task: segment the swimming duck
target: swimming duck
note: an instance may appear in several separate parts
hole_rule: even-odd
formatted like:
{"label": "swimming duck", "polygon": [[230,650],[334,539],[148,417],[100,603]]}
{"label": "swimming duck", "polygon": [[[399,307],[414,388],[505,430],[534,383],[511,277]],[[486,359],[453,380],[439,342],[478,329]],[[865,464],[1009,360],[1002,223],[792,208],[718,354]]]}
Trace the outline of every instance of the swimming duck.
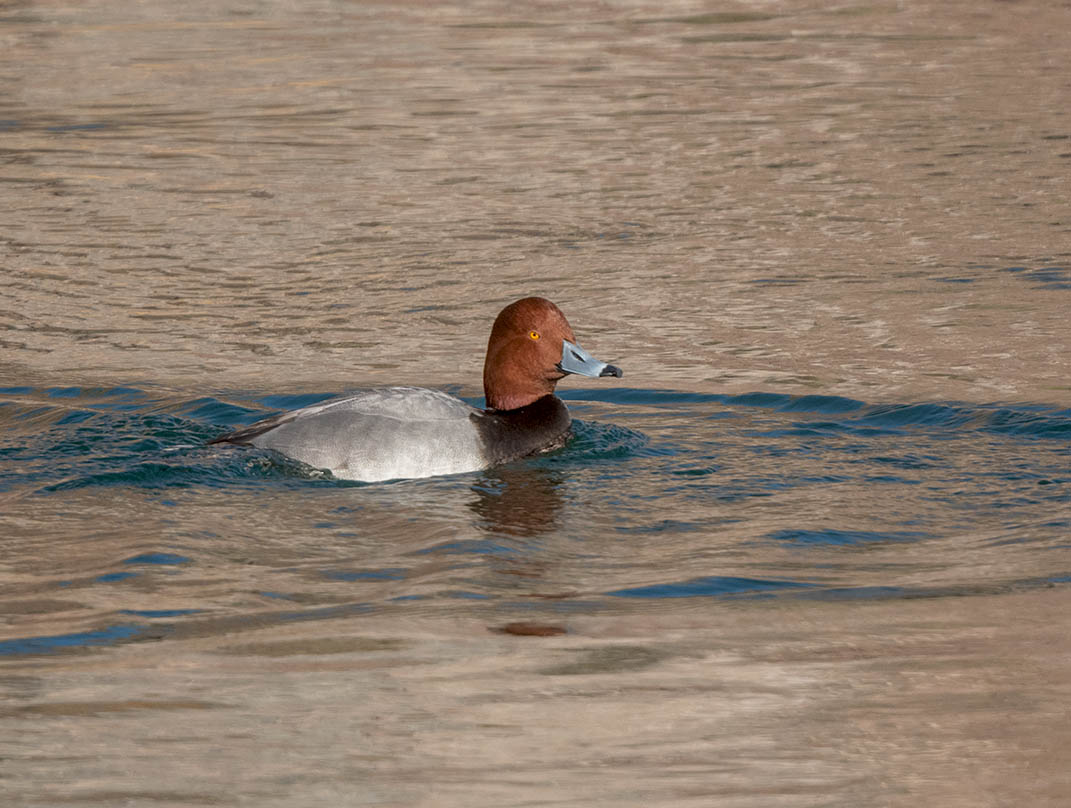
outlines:
{"label": "swimming duck", "polygon": [[416,387],[394,387],[370,390],[280,414],[211,440],[210,444],[248,444],[272,450],[343,479],[369,482],[403,478],[415,478],[475,471],[562,447],[569,438],[571,417],[564,403],[554,395],[556,383],[569,374],[593,377],[622,377],[622,370],[592,357],[577,344],[573,331],[561,310],[550,300],[531,296],[505,306],[493,323],[482,376],[487,408],[480,410],[445,392]]}

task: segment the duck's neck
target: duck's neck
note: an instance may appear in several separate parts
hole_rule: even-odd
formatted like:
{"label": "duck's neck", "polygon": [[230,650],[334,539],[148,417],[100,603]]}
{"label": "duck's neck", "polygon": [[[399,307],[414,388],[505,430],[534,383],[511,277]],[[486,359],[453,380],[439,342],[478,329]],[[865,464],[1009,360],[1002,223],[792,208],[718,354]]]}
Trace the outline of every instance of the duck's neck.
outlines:
{"label": "duck's neck", "polygon": [[484,389],[486,405],[489,410],[503,411],[516,409],[527,406],[545,396],[554,394],[557,379],[522,378],[505,371],[496,371],[485,368],[484,377]]}
{"label": "duck's neck", "polygon": [[528,406],[546,395],[553,395],[553,390],[529,395],[505,394],[496,394],[485,389],[485,397],[487,410],[501,412],[515,410]]}

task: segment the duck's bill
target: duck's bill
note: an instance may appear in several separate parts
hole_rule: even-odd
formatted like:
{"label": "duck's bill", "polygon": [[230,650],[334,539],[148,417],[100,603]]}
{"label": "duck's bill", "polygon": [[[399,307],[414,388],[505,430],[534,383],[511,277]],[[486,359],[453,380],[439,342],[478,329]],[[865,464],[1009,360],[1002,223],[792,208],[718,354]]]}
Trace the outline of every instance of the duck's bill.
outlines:
{"label": "duck's bill", "polygon": [[557,367],[562,373],[582,375],[589,377],[623,377],[622,371],[617,367],[596,359],[579,346],[563,339],[563,347],[562,358]]}

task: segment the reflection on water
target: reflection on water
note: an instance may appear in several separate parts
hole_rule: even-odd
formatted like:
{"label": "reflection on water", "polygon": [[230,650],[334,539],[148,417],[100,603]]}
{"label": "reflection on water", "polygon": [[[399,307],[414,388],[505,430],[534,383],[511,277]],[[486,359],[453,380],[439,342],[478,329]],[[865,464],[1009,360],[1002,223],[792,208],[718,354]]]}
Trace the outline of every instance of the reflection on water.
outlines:
{"label": "reflection on water", "polygon": [[554,529],[557,517],[562,508],[562,488],[566,479],[559,472],[514,465],[489,470],[481,481],[472,488],[478,497],[469,506],[479,518],[477,525],[488,532],[499,532],[518,537],[535,537]]}
{"label": "reflection on water", "polygon": [[[1052,3],[698,4],[439,5],[315,2],[59,5],[0,1],[0,202],[0,779],[15,805],[403,805],[1064,806],[1067,797],[1069,509],[1071,216],[1067,195],[1067,7]],[[220,452],[203,444],[222,430],[351,389],[390,384],[440,385],[475,399],[489,323],[506,300],[537,293],[561,303],[586,348],[630,367],[629,387],[560,387],[578,420],[567,450],[478,474],[375,485],[345,484],[263,451]]]}

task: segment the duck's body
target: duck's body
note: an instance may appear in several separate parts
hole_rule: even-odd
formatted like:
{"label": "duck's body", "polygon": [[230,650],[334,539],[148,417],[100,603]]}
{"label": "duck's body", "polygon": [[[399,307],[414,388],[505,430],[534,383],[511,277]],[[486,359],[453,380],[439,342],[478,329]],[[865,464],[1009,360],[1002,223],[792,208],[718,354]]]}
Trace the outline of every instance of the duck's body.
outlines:
{"label": "duck's body", "polygon": [[567,441],[571,419],[565,404],[552,394],[557,381],[569,373],[593,376],[621,376],[621,370],[590,357],[576,345],[571,330],[557,306],[541,298],[527,298],[506,307],[496,320],[488,347],[483,380],[489,409],[478,409],[447,393],[423,388],[397,387],[372,390],[277,415],[215,439],[212,443],[248,444],[272,450],[344,479],[367,481],[423,477],[474,471],[557,448]]}
{"label": "duck's body", "polygon": [[470,472],[562,446],[572,421],[564,404],[554,396],[547,396],[526,407],[500,413],[480,410],[447,393],[424,388],[397,387],[372,390],[287,412],[212,441],[248,444],[278,452],[313,467],[330,471],[335,477],[369,482]]}

